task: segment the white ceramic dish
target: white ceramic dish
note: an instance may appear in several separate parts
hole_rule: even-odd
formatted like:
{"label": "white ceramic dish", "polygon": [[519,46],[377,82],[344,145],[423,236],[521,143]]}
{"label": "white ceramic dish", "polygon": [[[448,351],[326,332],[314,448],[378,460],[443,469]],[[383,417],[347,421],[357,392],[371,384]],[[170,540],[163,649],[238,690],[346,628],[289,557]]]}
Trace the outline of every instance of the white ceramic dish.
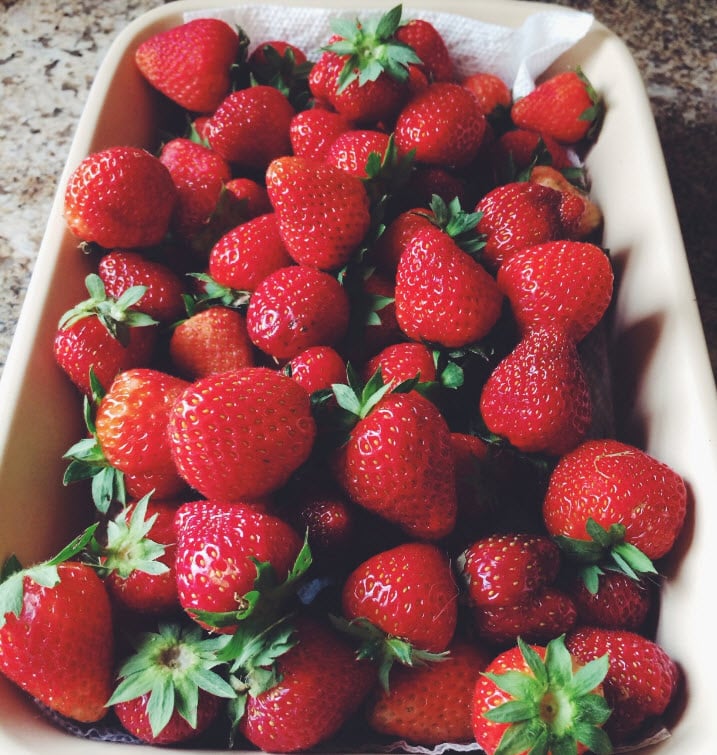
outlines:
{"label": "white ceramic dish", "polygon": [[[712,499],[717,486],[717,397],[666,171],[648,101],[638,72],[625,46],[609,31],[597,23],[586,37],[555,64],[561,68],[580,63],[607,101],[607,117],[599,140],[587,159],[593,194],[605,214],[604,244],[611,250],[619,277],[610,336],[621,438],[637,444],[676,469],[687,480],[691,505],[687,526],[668,564],[657,639],[685,670],[686,683],[669,721],[672,737],[643,751],[663,755],[713,753],[717,736],[717,717],[713,713],[713,679],[717,677],[715,654],[705,652],[714,635],[704,611],[713,601],[712,544],[717,528],[717,512]],[[52,360],[51,342],[60,314],[85,295],[83,281],[87,264],[62,222],[62,190],[71,170],[90,152],[119,143],[152,146],[154,120],[153,101],[133,64],[133,50],[148,35],[182,22],[184,12],[240,5],[236,0],[191,0],[162,6],[136,20],[117,37],[97,75],[67,161],[0,386],[0,559],[14,551],[26,564],[46,557],[71,538],[89,514],[74,490],[61,487],[62,453],[83,433],[77,394]],[[40,752],[65,753],[157,752],[154,748],[100,743],[72,737],[49,724],[32,704],[8,682],[0,678],[0,750],[9,755]],[[546,5],[508,0],[444,0],[440,2],[410,2],[410,9],[436,9],[513,27]],[[307,0],[303,5],[342,8],[387,8],[385,1]]]}

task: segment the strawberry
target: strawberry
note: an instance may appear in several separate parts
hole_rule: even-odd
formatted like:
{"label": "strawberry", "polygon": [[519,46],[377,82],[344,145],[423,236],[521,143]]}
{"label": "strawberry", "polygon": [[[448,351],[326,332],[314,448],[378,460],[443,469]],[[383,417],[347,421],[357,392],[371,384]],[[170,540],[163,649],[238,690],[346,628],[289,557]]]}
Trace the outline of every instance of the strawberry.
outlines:
{"label": "strawberry", "polygon": [[[280,232],[289,253],[298,263],[326,270],[335,270],[345,265],[361,243],[370,227],[369,200],[362,181],[331,165],[307,158],[289,156],[273,160],[266,172],[267,190],[278,219]],[[315,233],[318,227],[322,233]]]}
{"label": "strawberry", "polygon": [[194,380],[213,374],[245,367],[253,367],[256,361],[254,349],[248,335],[245,316],[236,310],[221,306],[212,306],[207,309],[198,311],[177,325],[173,331],[169,343],[169,353],[172,365],[181,376],[188,380]]}
{"label": "strawberry", "polygon": [[350,123],[341,115],[332,111],[318,108],[297,112],[290,125],[290,137],[293,155],[309,158],[315,160],[323,160],[334,140],[339,136],[350,129]]}
{"label": "strawberry", "polygon": [[280,268],[290,265],[292,261],[281,238],[275,213],[270,212],[240,224],[222,236],[211,250],[209,257],[209,274],[219,284],[240,291],[252,292],[264,278]]}
{"label": "strawberry", "polygon": [[337,449],[334,460],[334,476],[351,500],[372,512],[397,525],[405,532],[415,537],[434,540],[445,536],[453,529],[456,514],[455,481],[449,429],[444,418],[433,404],[415,391],[386,394],[390,386],[377,387],[383,382],[373,379],[357,394],[357,386],[333,386],[339,406],[355,416],[356,423],[343,446]]}
{"label": "strawberry", "polygon": [[421,61],[419,65],[427,75],[429,81],[451,81],[453,77],[453,62],[443,37],[433,24],[423,19],[415,18],[399,26],[394,35],[396,40],[402,42],[415,51]]}
{"label": "strawberry", "polygon": [[499,114],[501,109],[509,109],[512,103],[512,94],[507,84],[497,75],[486,72],[475,72],[462,79],[461,84],[473,94],[477,101],[481,110],[486,116]]}
{"label": "strawberry", "polygon": [[307,459],[312,449],[316,431],[315,423],[311,415],[309,395],[300,385],[286,376],[262,367],[249,367],[200,378],[183,392],[173,405],[168,422],[169,439],[176,466],[188,483],[206,497],[227,500],[251,499],[269,494],[286,483],[289,478]]}
{"label": "strawberry", "polygon": [[53,710],[64,716],[83,722],[98,722],[106,713],[105,705],[112,691],[114,652],[114,640],[111,605],[104,585],[90,565],[71,560],[85,547],[94,531],[92,526],[49,561],[22,569],[16,559],[10,557],[3,567],[0,588],[0,671],[18,686]]}
{"label": "strawberry", "polygon": [[85,157],[69,177],[64,196],[64,216],[67,226],[74,235],[84,242],[94,242],[105,248],[130,248],[151,246],[160,242],[167,232],[176,200],[176,189],[169,172],[159,159],[144,150],[131,146],[114,146]]}
{"label": "strawberry", "polygon": [[326,162],[354,176],[364,179],[369,177],[368,164],[370,155],[375,152],[382,160],[389,147],[390,139],[388,134],[379,131],[365,130],[348,130],[338,136],[330,145],[324,158]]}
{"label": "strawberry", "polygon": [[248,607],[244,598],[254,587],[258,574],[257,562],[269,564],[278,582],[285,580],[300,551],[301,539],[289,525],[252,504],[237,502],[227,502],[210,499],[185,503],[177,510],[175,519],[176,539],[176,553],[175,568],[179,601],[186,612],[203,626],[222,632],[233,632],[236,628],[236,618],[230,621],[228,626],[214,625],[205,612],[221,614],[243,611]]}
{"label": "strawberry", "polygon": [[491,469],[488,443],[474,435],[452,431],[451,438],[456,478],[456,489],[458,516],[455,532],[460,533],[463,543],[467,542],[470,544],[476,532],[482,530],[488,521],[495,502],[494,485],[491,478]]}
{"label": "strawberry", "polygon": [[215,151],[234,166],[264,171],[272,160],[280,156],[289,154],[291,149],[289,130],[295,111],[285,96],[275,88],[263,84],[233,92],[225,98],[213,113],[206,127],[207,140]]}
{"label": "strawberry", "polygon": [[485,649],[462,640],[455,640],[449,647],[449,654],[443,661],[425,666],[407,667],[397,667],[392,673],[390,691],[378,689],[369,700],[366,716],[369,726],[377,732],[410,742],[433,746],[447,742],[456,743],[468,743],[474,740],[471,719],[471,704],[473,693],[479,674],[488,664],[491,658]]}
{"label": "strawberry", "polygon": [[144,286],[146,290],[134,308],[161,323],[170,323],[181,317],[184,311],[183,298],[185,287],[178,275],[168,266],[162,263],[153,261],[136,252],[119,250],[114,250],[105,255],[99,260],[97,273],[104,284],[106,295],[115,300],[120,299],[127,290],[134,286]]}
{"label": "strawberry", "polygon": [[575,71],[566,71],[553,75],[539,83],[537,87],[525,96],[515,101],[511,109],[511,119],[516,126],[545,134],[564,144],[574,144],[584,139],[599,126],[602,116],[603,105],[599,97],[584,74],[579,69]]}
{"label": "strawberry", "polygon": [[661,558],[671,550],[682,528],[686,513],[687,497],[685,484],[680,475],[667,465],[634,446],[612,439],[586,440],[562,458],[551,474],[543,505],[543,515],[549,534],[587,542],[601,534],[588,526],[591,520],[604,532],[619,526],[612,543],[603,543],[624,562],[631,559],[631,548],[625,549],[619,543],[636,548],[651,560]]}
{"label": "strawberry", "polygon": [[517,533],[491,535],[477,541],[464,551],[460,559],[461,574],[467,585],[469,597],[475,606],[509,606],[518,603],[555,580],[560,566],[560,550],[547,536]]}
{"label": "strawberry", "polygon": [[380,270],[386,274],[394,276],[401,256],[418,231],[425,227],[434,225],[432,212],[427,208],[417,206],[401,213],[392,220],[378,239],[372,250],[376,263]]}
{"label": "strawberry", "polygon": [[675,695],[679,678],[677,666],[664,649],[650,639],[626,630],[589,627],[580,627],[568,635],[566,643],[571,653],[584,663],[598,656],[607,656],[609,660],[609,669],[604,680],[605,697],[613,712],[606,726],[615,742],[622,742],[634,734],[650,719],[663,714]]}
{"label": "strawberry", "polygon": [[301,265],[282,268],[270,274],[257,287],[251,297],[247,313],[247,325],[249,336],[253,343],[264,352],[279,361],[290,360],[310,346],[334,346],[342,339],[348,326],[349,304],[347,296],[341,284],[331,275],[323,271]]}
{"label": "strawberry", "polygon": [[405,154],[415,149],[415,162],[433,165],[457,167],[466,167],[476,157],[486,130],[486,121],[474,97],[464,88],[453,82],[437,82],[430,85],[408,102],[399,115],[395,127],[395,138],[399,153]]}
{"label": "strawberry", "polygon": [[414,235],[401,256],[397,270],[395,295],[396,317],[401,329],[410,339],[427,342],[453,348],[473,344],[486,336],[497,322],[501,312],[503,298],[494,280],[483,267],[459,247],[447,233],[435,227],[424,227]]}
{"label": "strawberry", "polygon": [[508,440],[514,447],[524,452],[561,456],[577,446],[586,436],[592,417],[592,404],[589,389],[574,342],[561,329],[541,327],[529,331],[508,355],[494,369],[482,389],[480,400],[480,412],[489,431]]}
{"label": "strawberry", "polygon": [[402,382],[416,378],[421,382],[430,382],[436,380],[436,366],[433,353],[429,348],[422,344],[414,342],[406,342],[394,344],[388,346],[372,358],[364,365],[363,376],[366,382],[380,368],[383,382],[395,386]]}
{"label": "strawberry", "polygon": [[557,638],[545,646],[531,646],[519,640],[518,645],[499,654],[488,666],[476,684],[472,705],[472,721],[476,741],[487,755],[499,752],[526,753],[531,750],[538,752],[591,752],[602,755],[612,752],[610,740],[601,728],[610,714],[600,685],[607,671],[608,659],[604,656],[583,664],[568,652],[563,638]]}
{"label": "strawberry", "polygon": [[87,396],[91,396],[90,373],[91,368],[99,384],[107,388],[120,370],[148,364],[152,356],[157,336],[154,326],[155,322],[151,317],[134,309],[146,291],[145,286],[131,286],[117,299],[108,297],[101,279],[97,274],[90,274],[86,279],[86,285],[90,298],[79,303],[64,314],[60,321],[53,340],[53,350],[56,361],[76,386]]}
{"label": "strawberry", "polygon": [[379,663],[379,674],[384,688],[388,688],[388,676],[394,661],[409,665],[422,660],[438,660],[450,645],[456,628],[458,591],[447,555],[435,545],[427,543],[408,542],[375,554],[356,567],[345,580],[342,591],[342,614],[349,623],[345,628],[359,637],[366,633],[370,643],[360,653],[373,658]]}
{"label": "strawberry", "polygon": [[327,346],[313,346],[306,349],[290,360],[285,369],[286,373],[306,389],[308,393],[330,389],[334,383],[342,383],[346,381],[346,364],[344,360],[336,350]]}
{"label": "strawberry", "polygon": [[247,61],[252,83],[269,85],[281,91],[298,111],[310,106],[311,96],[308,86],[308,76],[313,66],[302,49],[284,40],[268,40],[257,45],[249,56]]}
{"label": "strawberry", "polygon": [[232,65],[237,61],[240,45],[238,33],[226,23],[218,19],[204,18],[192,20],[153,35],[140,44],[135,54],[136,65],[149,83],[183,108],[197,113],[212,113],[228,93],[231,85],[230,72]]}
{"label": "strawberry", "polygon": [[222,636],[206,637],[196,625],[188,627],[175,623],[163,623],[156,632],[145,632],[133,637],[134,651],[125,658],[118,671],[119,682],[108,702],[124,728],[142,741],[157,745],[180,743],[192,739],[210,727],[219,717],[221,702],[237,697],[232,688],[216,669],[220,662],[217,656],[226,641]]}
{"label": "strawberry", "polygon": [[435,194],[439,197],[448,205],[457,198],[460,204],[464,204],[468,194],[467,183],[464,177],[451,170],[439,166],[423,165],[418,164],[414,169],[409,179],[405,194],[410,198],[411,202],[425,206],[429,206]]}
{"label": "strawberry", "polygon": [[246,177],[237,177],[229,180],[225,185],[225,191],[233,196],[238,200],[242,207],[246,221],[261,215],[269,213],[273,210],[265,186],[250,178]]}
{"label": "strawberry", "polygon": [[544,160],[549,160],[549,164],[558,170],[568,169],[571,165],[569,157],[565,147],[557,142],[549,136],[525,129],[511,129],[500,136],[494,147],[497,175],[510,175],[510,169],[514,175],[531,167],[536,161],[540,164]]}
{"label": "strawberry", "polygon": [[601,248],[585,242],[571,241],[554,241],[527,247],[518,251],[501,265],[497,277],[498,286],[507,298],[521,332],[525,333],[532,328],[554,325],[563,329],[577,344],[599,323],[612,298],[614,274],[609,258]]}
{"label": "strawberry", "polygon": [[357,528],[355,508],[339,493],[329,489],[329,491],[317,491],[314,495],[307,491],[298,502],[290,502],[297,507],[291,514],[291,520],[299,531],[306,532],[314,561],[319,563],[335,565],[342,560],[355,543]]}

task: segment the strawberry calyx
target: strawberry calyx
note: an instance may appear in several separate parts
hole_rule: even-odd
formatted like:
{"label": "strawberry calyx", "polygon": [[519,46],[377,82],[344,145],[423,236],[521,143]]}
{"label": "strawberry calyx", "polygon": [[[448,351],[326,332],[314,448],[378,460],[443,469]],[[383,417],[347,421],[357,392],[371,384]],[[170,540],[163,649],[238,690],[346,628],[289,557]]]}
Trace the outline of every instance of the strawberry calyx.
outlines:
{"label": "strawberry calyx", "polygon": [[604,573],[603,569],[618,571],[637,581],[646,575],[658,573],[652,561],[639,548],[625,541],[626,528],[623,524],[613,523],[607,530],[592,518],[588,518],[585,527],[590,539],[584,540],[558,535],[553,538],[568,559],[582,565],[580,573],[586,587],[592,595],[597,594],[599,583],[599,576]]}
{"label": "strawberry calyx", "polygon": [[426,218],[450,236],[459,248],[472,256],[476,256],[485,245],[485,236],[477,231],[477,226],[483,216],[483,212],[467,212],[462,209],[458,196],[447,203],[440,195],[433,194],[430,203],[432,214]]}
{"label": "strawberry calyx", "polygon": [[250,84],[271,86],[277,89],[285,95],[296,111],[300,111],[308,108],[311,102],[312,96],[308,83],[309,75],[314,64],[313,61],[297,62],[293,47],[288,46],[281,52],[270,44],[264,44],[261,48],[261,59],[253,61],[251,68]]}
{"label": "strawberry calyx", "polygon": [[518,638],[518,646],[530,672],[510,671],[502,673],[482,673],[500,689],[513,698],[483,713],[486,718],[495,723],[509,724],[500,741],[494,755],[513,755],[529,751],[535,755],[575,753],[579,742],[598,755],[607,755],[613,751],[609,738],[601,727],[611,713],[603,696],[595,692],[607,674],[609,664],[607,654],[573,670],[573,660],[565,645],[564,635],[548,642],[544,659],[530,646]]}
{"label": "strawberry calyx", "polygon": [[250,298],[250,292],[232,288],[219,283],[206,273],[190,273],[189,275],[200,281],[202,285],[202,292],[194,295],[184,295],[185,308],[189,316],[201,310],[215,305],[219,305],[245,311]]}
{"label": "strawberry calyx", "polygon": [[575,72],[586,88],[587,93],[592,104],[580,114],[579,120],[592,123],[585,137],[590,141],[595,141],[601,128],[605,113],[605,106],[604,101],[583,71],[580,66],[576,66]]}
{"label": "strawberry calyx", "polygon": [[381,16],[372,16],[363,21],[357,19],[337,18],[332,21],[332,30],[342,38],[322,48],[347,59],[337,81],[337,94],[341,92],[355,80],[360,86],[369,81],[375,81],[383,73],[402,83],[408,80],[410,64],[420,65],[422,61],[411,47],[395,39],[394,35],[401,22],[402,6],[398,5]]}

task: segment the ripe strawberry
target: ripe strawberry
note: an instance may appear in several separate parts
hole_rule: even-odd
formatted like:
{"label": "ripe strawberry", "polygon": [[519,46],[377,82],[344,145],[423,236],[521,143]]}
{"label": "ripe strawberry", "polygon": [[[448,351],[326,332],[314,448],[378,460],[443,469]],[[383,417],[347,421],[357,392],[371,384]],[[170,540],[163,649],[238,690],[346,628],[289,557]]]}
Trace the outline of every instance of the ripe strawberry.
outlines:
{"label": "ripe strawberry", "polygon": [[489,755],[499,752],[525,753],[536,748],[543,752],[560,752],[560,748],[579,753],[589,751],[602,755],[612,752],[611,742],[601,727],[610,714],[600,685],[607,671],[608,659],[604,656],[589,663],[581,663],[567,651],[563,637],[548,642],[547,647],[527,645],[519,639],[517,646],[503,652],[490,663],[476,684],[472,707],[473,730],[478,745]]}
{"label": "ripe strawberry", "polygon": [[247,326],[250,339],[260,349],[279,361],[290,360],[310,346],[334,346],[342,339],[348,326],[349,314],[349,302],[343,287],[334,277],[323,271],[301,265],[296,265],[282,268],[270,274],[259,284],[251,297],[247,313]]}
{"label": "ripe strawberry", "polygon": [[609,660],[609,669],[603,683],[606,700],[613,710],[606,727],[616,743],[622,742],[631,735],[637,733],[641,726],[652,717],[662,715],[675,695],[679,678],[677,666],[664,649],[654,642],[638,634],[626,630],[580,627],[568,635],[566,643],[571,653],[583,662],[588,662],[598,656],[607,656]]}
{"label": "ripe strawberry", "polygon": [[94,242],[105,248],[130,248],[151,246],[160,242],[167,232],[176,199],[176,189],[168,170],[156,157],[141,149],[131,146],[115,146],[92,154],[80,162],[71,175],[64,194],[64,217],[70,231],[82,241]]}
{"label": "ripe strawberry", "polygon": [[247,220],[272,212],[272,207],[265,186],[252,179],[245,177],[237,177],[228,181],[225,185],[225,191],[236,198],[240,204]]}
{"label": "ripe strawberry", "polygon": [[217,719],[222,701],[236,698],[234,690],[215,668],[219,665],[218,652],[225,643],[225,637],[205,637],[198,626],[188,627],[174,623],[163,623],[156,632],[145,632],[134,639],[135,649],[123,662],[118,673],[120,680],[108,702],[124,728],[136,737],[151,744],[160,745],[184,742],[193,738],[210,727]]}
{"label": "ripe strawberry", "polygon": [[254,589],[258,574],[257,562],[270,564],[276,580],[280,582],[285,580],[301,549],[301,538],[289,525],[252,504],[237,502],[232,503],[210,499],[185,503],[177,510],[175,519],[176,539],[176,553],[175,568],[179,601],[186,612],[201,625],[223,633],[236,631],[236,616],[225,626],[215,623],[201,612],[224,613],[240,612],[248,608],[244,596]]}
{"label": "ripe strawberry", "polygon": [[23,690],[62,715],[83,722],[98,722],[106,713],[105,705],[112,690],[114,654],[114,641],[111,606],[104,584],[90,566],[72,560],[87,543],[92,527],[55,557],[43,563],[22,570],[16,559],[9,559],[2,570],[3,580],[0,586],[0,671]]}
{"label": "ripe strawberry", "polygon": [[530,168],[537,161],[539,165],[544,160],[548,159],[551,166],[558,170],[569,168],[571,164],[568,154],[565,148],[549,136],[525,129],[511,129],[500,136],[493,148],[495,155],[497,176],[510,175],[509,168],[515,174]]}
{"label": "ripe strawberry", "polygon": [[399,383],[416,378],[421,382],[431,382],[436,380],[436,366],[433,353],[429,348],[422,344],[414,342],[407,342],[389,345],[366,363],[363,369],[363,379],[367,382],[376,371],[380,369],[383,382],[394,387]]}
{"label": "ripe strawberry", "polygon": [[494,534],[478,540],[465,550],[460,559],[461,574],[467,585],[469,597],[475,606],[512,606],[553,582],[557,576],[560,565],[560,550],[547,536],[517,533],[513,534]]}
{"label": "ripe strawberry", "polygon": [[599,125],[603,106],[597,94],[581,70],[564,72],[551,76],[543,81],[531,92],[514,103],[511,109],[511,119],[516,126],[545,134],[564,144],[574,144],[586,138],[591,129]]}
{"label": "ripe strawberry", "polygon": [[173,457],[180,473],[188,483],[206,497],[224,500],[245,500],[267,495],[285,484],[294,471],[306,461],[312,449],[316,427],[310,411],[309,394],[291,378],[265,368],[248,367],[203,378],[192,384],[176,401],[170,413],[168,428]]}
{"label": "ripe strawberry", "polygon": [[334,140],[340,135],[350,129],[350,122],[338,113],[320,108],[301,111],[294,116],[290,125],[290,137],[293,155],[309,158],[315,160],[323,160]]}
{"label": "ripe strawberry", "polygon": [[218,19],[204,18],[192,20],[173,28],[155,34],[141,43],[135,54],[135,60],[140,71],[154,87],[186,110],[202,113],[212,113],[228,93],[231,85],[230,70],[237,59],[240,46],[239,34],[226,23]]}
{"label": "ripe strawberry", "polygon": [[560,456],[575,448],[586,436],[592,417],[592,405],[589,389],[574,342],[561,329],[541,327],[529,331],[512,351],[496,367],[484,385],[480,399],[480,411],[487,428],[493,433],[506,439],[520,451]]}
{"label": "ripe strawberry", "polygon": [[396,525],[414,537],[436,540],[450,533],[455,523],[456,509],[454,469],[449,429],[444,418],[433,404],[416,392],[386,394],[389,386],[378,389],[372,379],[359,399],[352,388],[335,386],[334,391],[340,406],[359,417],[346,442],[337,450],[334,462],[334,475],[351,500]]}
{"label": "ripe strawberry", "polygon": [[379,733],[426,746],[435,746],[446,742],[457,743],[468,743],[474,739],[471,718],[471,705],[473,693],[479,674],[489,663],[491,656],[483,648],[458,639],[449,645],[449,654],[443,661],[426,666],[398,667],[392,673],[390,691],[378,689],[369,700],[366,716],[369,726]]}
{"label": "ripe strawberry", "polygon": [[177,274],[167,265],[147,259],[138,252],[115,250],[105,255],[99,260],[97,272],[104,285],[107,296],[113,299],[119,299],[132,286],[142,286],[146,288],[140,300],[135,304],[135,309],[162,323],[170,323],[182,316],[184,309],[182,296],[185,290],[184,284]]}
{"label": "ripe strawberry", "polygon": [[292,260],[288,253],[280,235],[276,216],[272,211],[240,224],[222,236],[212,249],[209,256],[209,274],[218,284],[240,291],[253,292],[261,281],[274,271],[292,264]]}
{"label": "ripe strawberry", "polygon": [[248,61],[250,69],[255,76],[260,75],[264,68],[271,65],[271,59],[274,53],[280,58],[285,57],[289,51],[295,65],[304,65],[307,61],[306,55],[301,49],[285,40],[267,40],[258,44],[249,56]]}
{"label": "ripe strawberry", "polygon": [[280,156],[289,154],[291,150],[289,130],[295,111],[285,96],[278,90],[270,86],[259,85],[233,92],[226,97],[213,113],[206,127],[207,138],[211,147],[234,166],[264,171],[271,161]]}
{"label": "ripe strawberry", "polygon": [[318,391],[330,389],[333,384],[346,382],[346,364],[344,360],[336,350],[327,346],[314,346],[306,349],[298,354],[287,364],[286,373],[306,389],[308,393],[312,394]]}
{"label": "ripe strawberry", "polygon": [[451,437],[456,478],[457,514],[457,523],[454,533],[460,533],[462,543],[471,543],[475,538],[477,532],[483,531],[490,518],[491,511],[495,502],[494,484],[491,477],[492,467],[489,462],[489,448],[488,443],[474,435],[464,433],[452,432]]}
{"label": "ripe strawberry", "polygon": [[[345,265],[361,243],[370,226],[369,199],[362,181],[329,164],[301,157],[287,156],[273,161],[266,172],[267,189],[278,219],[280,232],[289,253],[298,263],[326,270],[335,270]],[[316,228],[321,228],[321,234],[316,233]]]}
{"label": "ripe strawberry", "polygon": [[496,75],[485,72],[476,72],[465,77],[461,82],[462,86],[469,90],[477,100],[481,110],[486,116],[499,114],[500,110],[510,108],[512,101],[512,95],[509,87],[501,78]]}
{"label": "ripe strawberry", "polygon": [[283,93],[297,110],[303,110],[310,106],[311,96],[308,86],[308,76],[313,66],[312,62],[308,61],[305,52],[295,45],[283,40],[268,40],[257,45],[249,56],[247,62],[252,82],[272,86]]}
{"label": "ripe strawberry", "polygon": [[428,208],[416,207],[401,213],[392,220],[378,239],[372,250],[375,261],[380,270],[388,275],[395,276],[399,261],[401,256],[418,231],[425,227],[434,225],[432,212]]}
{"label": "ripe strawberry", "polygon": [[194,380],[213,374],[241,368],[254,366],[256,360],[253,346],[248,335],[245,316],[236,310],[221,306],[213,306],[197,312],[178,324],[172,333],[169,343],[169,354],[173,368],[183,377],[188,380]]}
{"label": "ripe strawberry", "polygon": [[339,493],[332,490],[327,491],[305,492],[298,502],[292,501],[291,521],[299,531],[306,533],[314,562],[336,566],[337,563],[341,562],[356,544],[357,526],[355,508]]}
{"label": "ripe strawberry", "polygon": [[685,518],[687,497],[685,483],[673,469],[634,446],[612,439],[586,440],[558,462],[551,475],[543,506],[543,516],[549,533],[583,541],[591,540],[586,524],[591,519],[606,531],[614,525],[621,525],[624,543],[636,547],[650,559],[658,559],[670,551],[681,530]]}
{"label": "ripe strawberry", "polygon": [[612,298],[614,276],[609,258],[601,248],[585,242],[571,241],[554,241],[525,248],[516,252],[500,266],[497,277],[498,286],[508,299],[521,332],[525,333],[532,328],[554,325],[563,329],[577,344],[600,322]]}
{"label": "ripe strawberry", "polygon": [[377,154],[382,160],[389,147],[390,139],[388,134],[379,131],[363,129],[365,130],[348,130],[338,136],[330,145],[324,158],[326,162],[358,178],[364,179],[369,177],[368,165],[369,157],[372,153]]}
{"label": "ripe strawberry", "polygon": [[454,171],[439,166],[423,165],[416,165],[409,178],[405,193],[412,203],[428,207],[435,195],[439,196],[447,206],[457,198],[460,204],[464,204],[468,195],[467,181]]}
{"label": "ripe strawberry", "polygon": [[414,235],[401,256],[397,270],[395,295],[396,317],[400,327],[409,338],[453,348],[473,344],[486,336],[497,322],[501,312],[503,298],[493,278],[445,232],[433,227],[424,227]]}
{"label": "ripe strawberry", "polygon": [[371,663],[355,659],[354,649],[335,632],[312,619],[301,616],[297,623],[295,643],[287,652],[279,657],[276,664],[276,685],[262,693],[254,695],[250,692],[246,702],[246,711],[239,723],[239,731],[255,746],[267,752],[291,752],[307,750],[330,738],[358,709],[375,681],[376,673]]}
{"label": "ripe strawberry", "polygon": [[395,38],[415,51],[421,61],[419,65],[427,75],[429,81],[451,81],[453,77],[453,63],[444,39],[434,25],[423,19],[415,18],[398,27],[395,33]]}
{"label": "ripe strawberry", "polygon": [[405,154],[415,149],[415,162],[433,165],[457,167],[464,167],[470,164],[477,155],[486,130],[486,120],[475,99],[466,89],[455,83],[447,82],[438,82],[430,85],[416,96],[402,109],[395,126],[395,138],[399,153]]}

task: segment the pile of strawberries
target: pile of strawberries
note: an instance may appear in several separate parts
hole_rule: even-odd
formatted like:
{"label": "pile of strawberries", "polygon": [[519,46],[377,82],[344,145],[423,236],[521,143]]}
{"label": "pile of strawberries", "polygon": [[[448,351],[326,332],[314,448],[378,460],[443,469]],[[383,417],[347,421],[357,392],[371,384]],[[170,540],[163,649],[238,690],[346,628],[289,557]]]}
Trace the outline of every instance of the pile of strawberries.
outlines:
{"label": "pile of strawberries", "polygon": [[157,102],[163,127],[156,153],[123,144],[90,155],[75,169],[66,188],[65,221],[97,265],[86,281],[89,297],[63,316],[53,345],[57,361],[83,397],[88,434],[69,449],[64,484],[85,483],[94,503],[94,522],[56,557],[26,568],[9,559],[0,588],[0,670],[30,694],[69,720],[114,725],[149,743],[253,746],[269,752],[300,751],[325,743],[405,740],[420,745],[476,742],[486,753],[611,752],[614,744],[639,739],[676,695],[678,666],[653,640],[659,560],[671,551],[685,519],[686,487],[676,472],[632,445],[593,432],[603,419],[580,356],[612,301],[613,273],[608,253],[598,245],[601,218],[575,163],[598,135],[602,103],[580,70],[557,73],[515,102],[505,82],[483,71],[459,78],[439,30],[423,19],[402,20],[400,5],[381,16],[337,20],[315,63],[288,40],[253,40],[218,19],[196,19],[148,38],[136,51],[136,64]]}

